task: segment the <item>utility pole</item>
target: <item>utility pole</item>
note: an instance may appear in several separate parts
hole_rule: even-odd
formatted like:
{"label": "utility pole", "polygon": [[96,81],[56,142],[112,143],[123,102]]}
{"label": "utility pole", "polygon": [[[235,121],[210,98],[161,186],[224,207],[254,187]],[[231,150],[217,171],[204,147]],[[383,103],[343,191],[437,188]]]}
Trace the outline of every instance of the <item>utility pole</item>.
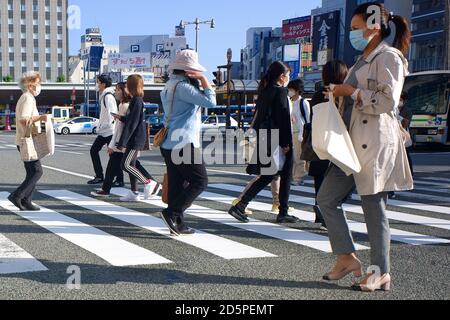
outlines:
{"label": "utility pole", "polygon": [[227,50],[227,100],[226,121],[226,125],[227,129],[231,127],[231,91],[232,71],[232,52],[231,48]]}

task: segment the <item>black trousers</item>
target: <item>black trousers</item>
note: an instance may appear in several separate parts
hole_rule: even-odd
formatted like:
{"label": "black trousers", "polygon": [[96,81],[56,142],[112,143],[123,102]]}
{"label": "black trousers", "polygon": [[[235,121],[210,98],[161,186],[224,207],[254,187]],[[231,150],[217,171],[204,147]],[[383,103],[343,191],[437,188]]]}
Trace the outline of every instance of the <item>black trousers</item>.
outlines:
{"label": "black trousers", "polygon": [[[90,153],[95,173],[95,177],[97,178],[104,179],[104,176],[103,169],[99,153],[103,148],[104,146],[109,144],[112,140],[112,136],[106,137],[98,136],[91,148]],[[123,181],[123,174],[121,171],[121,181]],[[120,175],[118,178],[119,182],[120,180]]]}
{"label": "black trousers", "polygon": [[281,179],[280,186],[280,208],[279,208],[281,216],[288,214],[289,206],[289,199],[291,188],[292,177],[293,169],[293,151],[291,150],[286,157],[286,162],[284,166],[282,171],[278,174],[268,176],[262,175],[257,178],[258,179],[253,180],[251,185],[247,187],[245,192],[240,196],[241,202],[237,205],[242,208],[246,208],[251,201],[265,188],[270,184],[277,175],[280,175]]}
{"label": "black trousers", "polygon": [[[208,185],[208,177],[206,168],[202,161],[201,164],[195,164],[194,159],[202,159],[200,149],[195,149],[193,145],[188,145],[186,148],[176,151],[161,149],[167,168],[168,180],[168,202],[169,202],[167,210],[170,215],[180,224],[184,223],[184,213],[194,202],[203,191],[205,191]],[[191,152],[191,161],[188,163],[174,164],[172,157],[172,152],[182,155],[186,152]]]}
{"label": "black trousers", "polygon": [[117,177],[117,181],[120,182],[124,182],[123,172],[121,166],[122,161],[123,157],[123,153],[118,152],[114,152],[110,157],[107,168],[106,173],[105,179],[102,188],[104,192],[110,193],[115,177]]}
{"label": "black trousers", "polygon": [[141,164],[137,158],[139,151],[131,149],[127,149],[122,159],[121,165],[121,169],[129,174],[131,186],[131,191],[138,192],[138,184],[139,180],[142,184],[146,184],[150,180],[155,180],[147,171]]}
{"label": "black trousers", "polygon": [[[26,173],[26,177],[22,184],[13,192],[13,197],[17,198],[27,203],[31,203],[38,181],[43,177],[43,171],[42,166],[40,161],[27,162],[24,162],[24,165]],[[19,153],[21,148],[17,147],[19,151]]]}

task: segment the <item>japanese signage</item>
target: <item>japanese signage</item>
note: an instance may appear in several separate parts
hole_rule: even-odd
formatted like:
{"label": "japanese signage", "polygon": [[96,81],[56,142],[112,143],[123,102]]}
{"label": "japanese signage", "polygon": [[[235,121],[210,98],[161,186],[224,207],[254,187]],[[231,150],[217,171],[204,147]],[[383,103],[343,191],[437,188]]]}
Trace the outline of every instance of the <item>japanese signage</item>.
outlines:
{"label": "japanese signage", "polygon": [[85,62],[85,70],[88,71],[93,72],[97,72],[100,70],[101,66],[101,61],[103,56],[104,48],[103,46],[92,46],[87,48],[82,51],[82,58]]}
{"label": "japanese signage", "polygon": [[313,45],[313,60],[318,62],[318,52],[329,52],[331,49],[335,58],[337,57],[338,49],[338,43],[340,20],[340,12],[338,11],[328,13],[324,14],[314,17]]}
{"label": "japanese signage", "polygon": [[151,66],[151,53],[121,53],[119,54],[111,54],[109,57],[109,69],[121,69],[142,68],[146,68]]}
{"label": "japanese signage", "polygon": [[294,39],[309,37],[311,36],[312,21],[310,16],[307,16],[283,21],[283,37],[282,35],[283,40],[287,40]]}

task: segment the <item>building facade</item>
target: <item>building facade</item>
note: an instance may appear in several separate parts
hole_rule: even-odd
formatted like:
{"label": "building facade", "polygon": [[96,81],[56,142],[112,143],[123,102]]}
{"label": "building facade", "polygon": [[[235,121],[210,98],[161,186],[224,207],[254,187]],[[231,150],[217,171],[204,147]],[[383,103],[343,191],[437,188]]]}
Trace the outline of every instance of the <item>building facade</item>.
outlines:
{"label": "building facade", "polygon": [[448,37],[449,37],[448,28],[449,23],[448,18],[448,0],[414,0],[412,14],[412,43],[410,55],[411,71],[416,72],[432,70],[438,70],[447,69],[449,56]]}
{"label": "building facade", "polygon": [[32,70],[39,71],[46,82],[56,82],[61,75],[67,80],[68,72],[68,43],[67,14],[68,0],[0,0],[0,72],[1,80],[9,76],[14,81],[18,81],[24,72]]}

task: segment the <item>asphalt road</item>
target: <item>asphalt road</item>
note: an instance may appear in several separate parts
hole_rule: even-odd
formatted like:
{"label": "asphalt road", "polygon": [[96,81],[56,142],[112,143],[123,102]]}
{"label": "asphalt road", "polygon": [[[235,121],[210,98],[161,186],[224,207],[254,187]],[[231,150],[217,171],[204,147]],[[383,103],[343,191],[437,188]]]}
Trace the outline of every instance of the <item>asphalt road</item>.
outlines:
{"label": "asphalt road", "polygon": [[[362,300],[379,299],[450,299],[450,150],[421,150],[413,156],[417,173],[417,191],[400,195],[389,207],[393,232],[392,255],[394,290],[389,293],[361,294],[348,289],[354,280],[349,278],[337,283],[321,282],[321,277],[333,267],[334,258],[328,248],[327,233],[319,230],[313,223],[311,184],[293,191],[291,199],[296,214],[308,221],[291,226],[278,226],[274,224],[274,215],[266,211],[272,200],[266,194],[256,198],[254,222],[248,226],[243,226],[224,215],[230,206],[226,202],[238,196],[238,192],[251,178],[245,175],[242,166],[209,166],[209,194],[204,194],[187,217],[188,224],[201,232],[194,237],[171,238],[161,226],[159,202],[127,204],[122,203],[115,197],[99,202],[89,196],[92,188],[85,183],[93,173],[89,152],[94,136],[57,137],[57,151],[54,156],[44,160],[45,174],[35,195],[36,203],[48,209],[43,213],[32,215],[13,212],[4,199],[24,178],[23,166],[14,147],[14,136],[0,132],[0,299],[158,299],[167,300],[190,299],[285,299],[289,300],[310,299]],[[368,237],[361,228],[363,220],[357,200],[351,200],[348,218],[353,221],[355,241],[362,246],[358,254],[367,268],[369,263]],[[142,161],[154,177],[161,180],[165,170],[159,150],[144,153]],[[81,285],[79,289],[68,288],[68,279],[78,267],[80,271]],[[105,168],[107,159],[105,153],[103,157]]]}

